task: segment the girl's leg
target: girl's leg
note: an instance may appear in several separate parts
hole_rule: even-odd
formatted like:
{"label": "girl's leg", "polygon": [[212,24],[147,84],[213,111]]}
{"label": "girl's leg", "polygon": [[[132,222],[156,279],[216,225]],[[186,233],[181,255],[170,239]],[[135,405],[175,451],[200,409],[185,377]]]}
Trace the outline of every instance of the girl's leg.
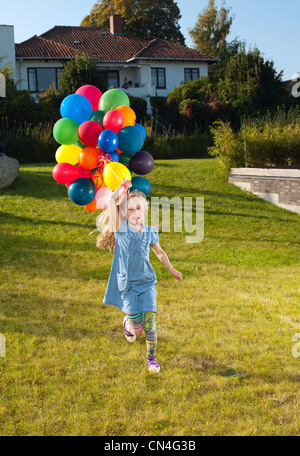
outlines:
{"label": "girl's leg", "polygon": [[[140,312],[139,314],[131,315],[127,315],[124,319],[124,330],[126,339],[130,342],[134,342],[136,340],[136,336],[140,335],[143,329],[142,315]],[[134,338],[134,340],[132,339],[130,338]]]}
{"label": "girl's leg", "polygon": [[149,371],[159,372],[160,367],[156,359],[157,334],[155,318],[155,312],[143,312],[142,315],[143,326],[145,331],[146,338],[147,356],[147,360]]}

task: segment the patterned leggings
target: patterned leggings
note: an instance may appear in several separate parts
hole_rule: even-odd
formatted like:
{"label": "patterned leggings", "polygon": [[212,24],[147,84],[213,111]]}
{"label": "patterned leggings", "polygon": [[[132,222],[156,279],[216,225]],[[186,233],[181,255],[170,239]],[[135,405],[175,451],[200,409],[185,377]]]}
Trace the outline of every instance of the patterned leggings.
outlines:
{"label": "patterned leggings", "polygon": [[132,334],[137,336],[140,335],[143,329],[145,330],[147,352],[147,356],[155,356],[156,352],[157,338],[157,334],[155,318],[155,312],[143,312],[138,314],[132,315],[127,315],[128,321],[128,329]]}

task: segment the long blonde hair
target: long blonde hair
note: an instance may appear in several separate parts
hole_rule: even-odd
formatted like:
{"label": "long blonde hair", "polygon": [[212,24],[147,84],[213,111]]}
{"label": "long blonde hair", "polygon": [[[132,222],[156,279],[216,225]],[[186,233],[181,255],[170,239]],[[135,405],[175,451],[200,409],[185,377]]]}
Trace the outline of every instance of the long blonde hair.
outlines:
{"label": "long blonde hair", "polygon": [[[97,217],[96,222],[97,229],[100,231],[96,241],[96,247],[105,250],[109,250],[114,253],[115,245],[115,237],[112,222],[110,216],[110,212],[108,207]],[[126,206],[129,200],[135,197],[139,198],[143,201],[144,211],[145,214],[148,210],[148,202],[146,199],[146,195],[140,191],[135,189],[131,192],[123,197],[117,204],[119,208],[119,213],[121,220],[125,217],[121,214],[125,213]]]}

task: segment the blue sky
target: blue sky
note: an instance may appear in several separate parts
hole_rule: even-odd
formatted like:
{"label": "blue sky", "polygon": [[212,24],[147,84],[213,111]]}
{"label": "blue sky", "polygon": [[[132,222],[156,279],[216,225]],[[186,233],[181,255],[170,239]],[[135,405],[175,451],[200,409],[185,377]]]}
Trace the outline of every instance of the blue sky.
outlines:
{"label": "blue sky", "polygon": [[[277,0],[226,0],[225,6],[231,9],[234,19],[229,40],[237,38],[246,42],[247,46],[258,47],[266,59],[273,60],[277,71],[283,70],[283,79],[291,79],[292,75],[300,70],[300,54],[299,50],[300,36],[299,20],[300,16],[300,0],[287,0],[283,1]],[[0,24],[14,25],[15,37],[15,42],[19,43],[35,35],[39,35],[56,25],[79,25],[84,16],[88,14],[96,1],[92,0],[34,0],[16,0],[8,2],[1,6]],[[186,39],[186,44],[192,48],[193,44],[187,30],[195,25],[198,15],[208,5],[208,0],[176,0],[183,18],[180,20],[181,30]],[[217,7],[221,7],[221,0],[216,0]]]}

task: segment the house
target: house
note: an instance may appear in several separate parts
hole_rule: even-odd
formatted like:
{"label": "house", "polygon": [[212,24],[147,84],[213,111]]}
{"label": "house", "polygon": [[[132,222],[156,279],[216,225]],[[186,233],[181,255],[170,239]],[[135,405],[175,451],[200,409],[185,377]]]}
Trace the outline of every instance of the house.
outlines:
{"label": "house", "polygon": [[149,97],[158,96],[166,96],[183,81],[195,80],[208,75],[208,66],[219,59],[190,48],[160,39],[149,41],[123,34],[121,16],[113,15],[110,19],[110,29],[104,28],[65,26],[56,26],[39,36],[35,36],[15,46],[15,60],[16,64],[15,77],[18,89],[26,89],[34,94],[46,89],[54,82],[59,90],[59,75],[65,63],[75,58],[76,54],[83,51],[95,59],[96,66],[106,75],[108,86],[125,90],[128,94],[146,99],[150,108]]}

